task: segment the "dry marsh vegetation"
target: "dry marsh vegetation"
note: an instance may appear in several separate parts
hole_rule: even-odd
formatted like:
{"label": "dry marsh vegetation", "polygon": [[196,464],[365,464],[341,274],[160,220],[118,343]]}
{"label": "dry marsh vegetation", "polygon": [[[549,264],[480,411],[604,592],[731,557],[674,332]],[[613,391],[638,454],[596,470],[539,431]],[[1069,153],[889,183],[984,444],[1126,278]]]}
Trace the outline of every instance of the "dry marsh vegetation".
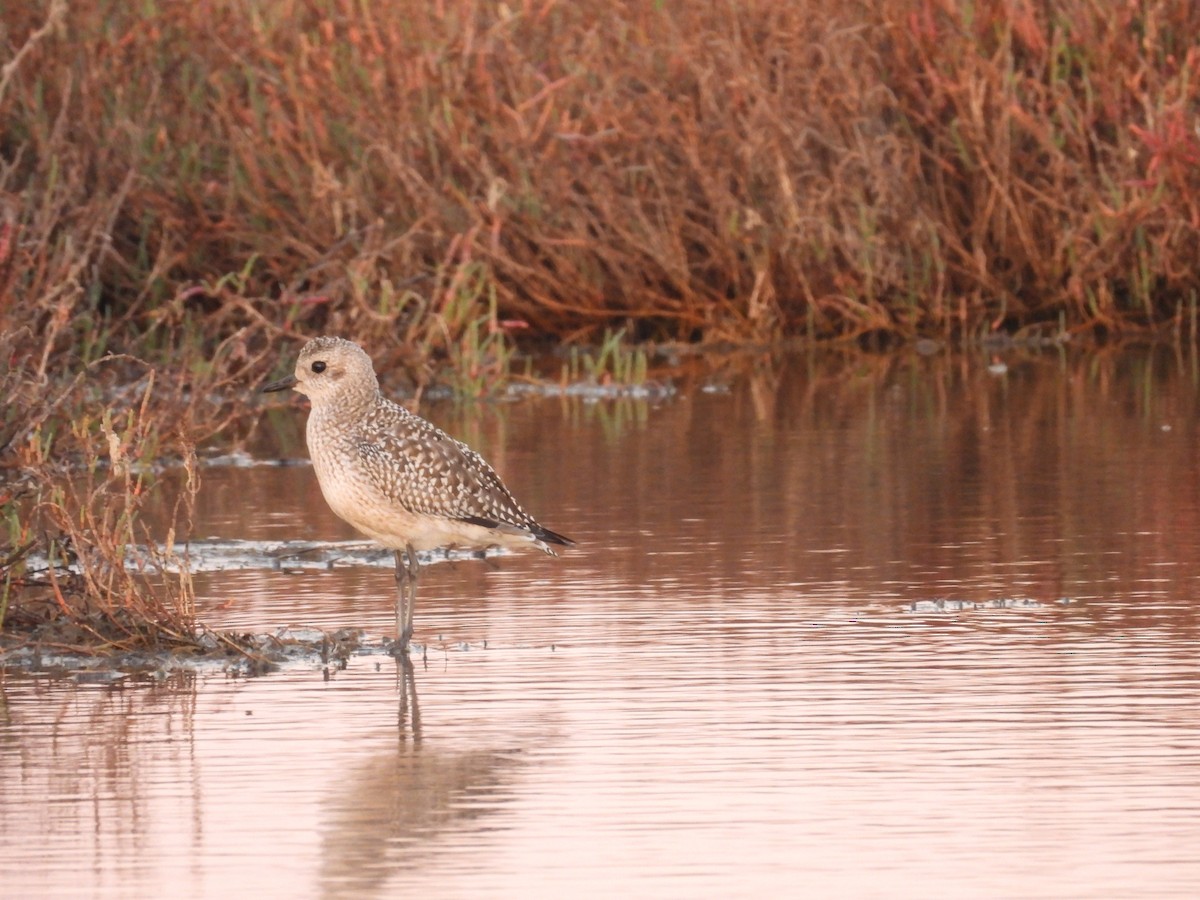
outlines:
{"label": "dry marsh vegetation", "polygon": [[[185,412],[191,408],[186,381],[164,381],[153,366],[126,356],[108,356],[83,367],[73,378],[53,382],[38,372],[38,356],[20,348],[23,333],[0,338],[0,386],[7,403],[0,421],[0,512],[7,530],[0,548],[0,631],[33,638],[47,651],[87,648],[117,653],[152,648],[200,649],[194,614],[192,586],[177,538],[185,538],[199,482],[192,439],[196,426]],[[146,507],[161,504],[163,472],[179,470],[166,511],[150,526]]]}
{"label": "dry marsh vegetation", "polygon": [[4,288],[40,310],[55,352],[107,334],[96,346],[172,340],[182,330],[205,342],[245,327],[262,334],[325,329],[407,346],[420,358],[444,355],[472,321],[577,339],[629,322],[636,338],[760,340],[786,334],[843,335],[872,331],[954,337],[1039,324],[1106,331],[1162,323],[1195,304],[1200,148],[1196,127],[1199,7],[1185,3],[892,0],[838,4],[743,2],[671,5],[581,2],[359,4],[348,0],[78,5],[51,1],[7,6],[0,23],[6,59],[0,85],[0,180],[5,212]]}
{"label": "dry marsh vegetation", "polygon": [[[1112,335],[1157,328],[1194,340],[1200,279],[1199,5],[1177,2],[887,0],[836,4],[727,0],[698,4],[437,1],[366,4],[344,0],[186,3],[38,0],[0,8],[0,334],[4,351],[0,510],[10,527],[0,550],[5,603],[26,580],[26,555],[77,554],[81,603],[146,596],[115,564],[138,532],[139,492],[155,488],[114,456],[149,467],[161,453],[181,459],[241,413],[226,400],[259,379],[302,337],[323,331],[356,336],[422,384],[437,369],[471,393],[509,374],[513,349],[523,341],[603,342],[599,355],[644,378],[645,362],[609,346],[614,333],[628,341],[767,342],[783,337],[974,340],[997,332]],[[117,374],[147,388],[142,395],[94,389]],[[96,480],[67,489],[80,470]]]}

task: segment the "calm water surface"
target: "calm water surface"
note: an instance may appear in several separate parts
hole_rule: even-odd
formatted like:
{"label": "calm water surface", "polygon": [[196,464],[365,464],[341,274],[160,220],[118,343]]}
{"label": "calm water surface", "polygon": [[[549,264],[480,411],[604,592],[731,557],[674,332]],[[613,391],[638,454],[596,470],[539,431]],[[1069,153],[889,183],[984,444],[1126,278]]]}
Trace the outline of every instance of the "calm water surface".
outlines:
{"label": "calm water surface", "polygon": [[[103,686],[8,673],[0,683],[0,892],[7,896],[115,897],[634,896],[1195,897],[1200,884],[1200,670],[1196,597],[1200,591],[1200,482],[1195,361],[1167,356],[1060,357],[1011,358],[1005,375],[988,374],[986,358],[771,362],[682,385],[679,397],[659,404],[541,400],[466,409],[432,406],[423,412],[484,451],[535,516],[580,542],[560,560],[535,555],[428,567],[422,575],[411,677],[378,653],[352,658],[344,671],[301,665],[255,679],[177,673],[157,682]],[[263,632],[287,625],[363,628],[374,644],[392,628],[392,581],[386,569],[348,566],[327,571],[245,570],[197,575],[200,615],[209,626]],[[196,535],[231,540],[343,540],[354,536],[325,509],[309,466],[206,469]],[[263,454],[303,458],[298,405],[270,414]]]}

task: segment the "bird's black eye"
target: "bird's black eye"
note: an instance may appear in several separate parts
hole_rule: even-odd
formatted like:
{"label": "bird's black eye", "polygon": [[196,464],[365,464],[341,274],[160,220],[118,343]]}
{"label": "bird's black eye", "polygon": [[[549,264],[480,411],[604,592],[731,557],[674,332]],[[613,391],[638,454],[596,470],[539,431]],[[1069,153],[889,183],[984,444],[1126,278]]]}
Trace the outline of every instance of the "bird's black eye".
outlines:
{"label": "bird's black eye", "polygon": [[323,361],[317,360],[319,361],[315,361],[311,364],[311,368],[314,373],[322,373],[326,368],[326,363]]}

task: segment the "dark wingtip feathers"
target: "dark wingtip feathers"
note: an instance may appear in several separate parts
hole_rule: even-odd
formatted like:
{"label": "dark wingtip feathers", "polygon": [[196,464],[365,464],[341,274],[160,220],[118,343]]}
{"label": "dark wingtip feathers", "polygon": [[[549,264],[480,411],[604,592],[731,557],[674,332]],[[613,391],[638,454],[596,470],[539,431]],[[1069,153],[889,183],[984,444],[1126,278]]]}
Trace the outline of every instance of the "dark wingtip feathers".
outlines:
{"label": "dark wingtip feathers", "polygon": [[[524,526],[524,530],[528,531],[533,537],[546,543],[568,546],[575,545],[575,541],[534,523],[532,526]],[[494,519],[477,516],[462,516],[458,520],[474,525],[489,529],[504,528],[506,524]],[[514,528],[508,524],[507,528]]]}
{"label": "dark wingtip feathers", "polygon": [[534,536],[545,542],[565,546],[575,545],[575,541],[562,535],[539,526],[533,529]]}

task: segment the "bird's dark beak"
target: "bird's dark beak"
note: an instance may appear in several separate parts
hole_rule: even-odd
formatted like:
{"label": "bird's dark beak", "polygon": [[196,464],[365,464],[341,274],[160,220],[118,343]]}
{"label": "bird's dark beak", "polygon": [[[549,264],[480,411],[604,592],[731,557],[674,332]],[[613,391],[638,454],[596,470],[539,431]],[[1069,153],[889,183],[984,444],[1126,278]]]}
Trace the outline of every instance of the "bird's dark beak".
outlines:
{"label": "bird's dark beak", "polygon": [[290,375],[261,387],[260,392],[272,392],[281,391],[292,387],[297,384],[297,379],[294,375]]}

